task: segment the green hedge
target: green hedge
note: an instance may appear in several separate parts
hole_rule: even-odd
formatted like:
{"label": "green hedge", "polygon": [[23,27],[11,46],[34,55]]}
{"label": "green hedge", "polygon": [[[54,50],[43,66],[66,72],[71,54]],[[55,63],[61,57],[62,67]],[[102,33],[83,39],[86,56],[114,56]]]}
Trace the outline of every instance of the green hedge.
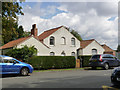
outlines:
{"label": "green hedge", "polygon": [[71,56],[34,56],[30,58],[29,57],[28,63],[32,65],[34,68],[35,69],[49,69],[56,68],[54,69],[59,68],[74,68],[76,63],[75,64],[76,60],[75,57]]}
{"label": "green hedge", "polygon": [[84,56],[79,56],[79,60],[81,57],[82,61],[82,66],[85,67],[89,67],[89,60],[91,57],[91,55],[88,56],[88,55]]}

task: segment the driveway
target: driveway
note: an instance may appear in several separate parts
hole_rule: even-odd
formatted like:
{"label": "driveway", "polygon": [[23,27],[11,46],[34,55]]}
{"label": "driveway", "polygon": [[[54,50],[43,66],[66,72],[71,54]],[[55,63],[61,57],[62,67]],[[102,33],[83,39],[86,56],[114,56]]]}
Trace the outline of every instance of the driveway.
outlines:
{"label": "driveway", "polygon": [[106,88],[104,87],[110,88],[112,87],[113,88],[111,83],[110,78],[112,71],[112,69],[106,70],[84,70],[76,69],[78,70],[61,71],[54,71],[38,72],[34,72],[28,76],[7,76],[2,78],[2,88]]}

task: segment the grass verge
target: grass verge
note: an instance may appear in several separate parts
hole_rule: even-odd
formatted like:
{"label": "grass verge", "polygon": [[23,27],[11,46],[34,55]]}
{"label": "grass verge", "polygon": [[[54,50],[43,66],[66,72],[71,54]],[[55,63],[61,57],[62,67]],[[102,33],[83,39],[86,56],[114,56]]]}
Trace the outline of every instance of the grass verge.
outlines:
{"label": "grass verge", "polygon": [[84,70],[84,68],[70,68],[68,69],[54,69],[42,70],[35,70],[32,72],[41,72],[54,71],[63,71],[76,70]]}

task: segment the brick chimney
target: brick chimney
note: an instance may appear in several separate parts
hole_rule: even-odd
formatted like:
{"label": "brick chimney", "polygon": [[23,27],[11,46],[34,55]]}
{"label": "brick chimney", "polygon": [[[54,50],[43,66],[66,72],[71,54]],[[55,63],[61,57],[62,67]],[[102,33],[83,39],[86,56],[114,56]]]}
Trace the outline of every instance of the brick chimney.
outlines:
{"label": "brick chimney", "polygon": [[31,31],[31,35],[35,36],[36,37],[37,37],[38,29],[36,28],[36,24],[33,24],[32,27]]}

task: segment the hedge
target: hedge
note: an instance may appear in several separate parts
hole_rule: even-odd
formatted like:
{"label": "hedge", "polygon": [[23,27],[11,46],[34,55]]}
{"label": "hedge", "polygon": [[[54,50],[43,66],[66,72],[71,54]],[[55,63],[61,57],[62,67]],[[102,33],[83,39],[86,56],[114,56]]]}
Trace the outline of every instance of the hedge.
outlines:
{"label": "hedge", "polygon": [[31,64],[34,68],[35,69],[53,69],[54,67],[54,69],[69,68],[75,68],[76,60],[74,56],[34,56],[30,58],[29,59],[27,63]]}
{"label": "hedge", "polygon": [[88,55],[84,56],[79,56],[79,59],[82,59],[82,66],[85,67],[89,67],[89,60],[91,57],[91,55],[88,56]]}

